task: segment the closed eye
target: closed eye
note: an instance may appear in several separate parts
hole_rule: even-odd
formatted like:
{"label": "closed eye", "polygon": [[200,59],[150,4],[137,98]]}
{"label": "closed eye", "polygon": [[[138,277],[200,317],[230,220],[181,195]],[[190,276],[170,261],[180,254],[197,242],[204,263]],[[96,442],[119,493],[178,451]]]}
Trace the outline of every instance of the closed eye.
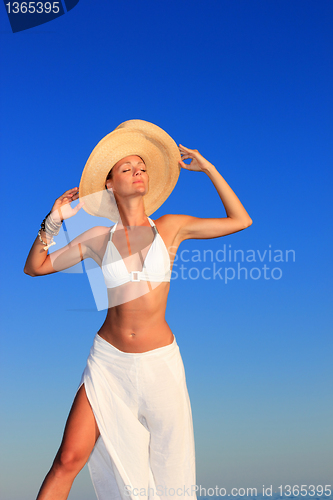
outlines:
{"label": "closed eye", "polygon": [[[127,169],[123,171],[123,173],[131,170],[132,169]],[[145,172],[148,170],[144,169],[141,169],[141,171]]]}

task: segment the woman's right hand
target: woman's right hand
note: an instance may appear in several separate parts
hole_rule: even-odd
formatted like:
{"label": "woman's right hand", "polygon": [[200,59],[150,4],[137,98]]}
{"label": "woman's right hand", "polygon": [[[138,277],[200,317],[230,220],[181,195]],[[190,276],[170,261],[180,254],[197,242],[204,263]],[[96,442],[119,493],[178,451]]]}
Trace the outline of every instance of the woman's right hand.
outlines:
{"label": "woman's right hand", "polygon": [[77,187],[67,191],[61,196],[56,200],[51,210],[52,217],[55,222],[60,222],[73,216],[81,209],[85,202],[81,202],[73,208],[70,206],[71,202],[79,198],[79,191]]}

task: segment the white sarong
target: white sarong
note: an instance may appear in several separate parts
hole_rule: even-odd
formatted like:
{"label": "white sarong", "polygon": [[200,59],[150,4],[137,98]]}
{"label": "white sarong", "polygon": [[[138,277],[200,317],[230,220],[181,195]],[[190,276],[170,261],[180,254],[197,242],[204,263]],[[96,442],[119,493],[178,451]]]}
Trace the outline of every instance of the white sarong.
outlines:
{"label": "white sarong", "polygon": [[94,413],[100,434],[88,461],[89,470],[98,500],[171,500],[169,496],[196,499],[195,486],[195,453],[191,407],[187,389],[183,364],[175,337],[172,344],[142,353],[128,353],[120,351],[97,334],[90,352],[80,385],[84,384],[87,396]]}

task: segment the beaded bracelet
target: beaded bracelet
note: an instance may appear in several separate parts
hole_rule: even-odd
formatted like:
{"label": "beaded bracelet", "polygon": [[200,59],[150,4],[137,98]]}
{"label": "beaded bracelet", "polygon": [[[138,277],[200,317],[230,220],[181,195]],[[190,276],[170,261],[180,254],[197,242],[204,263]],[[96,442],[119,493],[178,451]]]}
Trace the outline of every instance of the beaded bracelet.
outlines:
{"label": "beaded bracelet", "polygon": [[42,222],[41,225],[41,231],[42,229],[45,233],[45,224],[47,217],[51,214],[51,210],[46,216]]}
{"label": "beaded bracelet", "polygon": [[46,241],[45,243],[41,236],[41,230],[42,230],[41,228],[38,232],[38,236],[39,240],[43,243],[44,247],[45,252],[46,251],[48,250],[50,246],[52,246],[56,244],[53,239],[53,235],[52,237],[49,244],[48,245]]}

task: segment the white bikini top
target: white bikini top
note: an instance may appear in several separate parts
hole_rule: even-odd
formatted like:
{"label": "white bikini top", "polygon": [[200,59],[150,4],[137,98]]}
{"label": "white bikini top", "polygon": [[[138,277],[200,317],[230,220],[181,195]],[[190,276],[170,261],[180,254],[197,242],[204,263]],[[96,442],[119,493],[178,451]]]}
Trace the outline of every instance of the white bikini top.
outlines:
{"label": "white bikini top", "polygon": [[171,264],[169,254],[164,242],[158,231],[154,222],[148,217],[150,224],[153,228],[155,235],[154,239],[148,251],[141,271],[133,271],[129,272],[118,250],[112,241],[112,236],[118,223],[113,226],[110,232],[110,236],[102,262],[102,270],[107,288],[114,288],[119,286],[128,282],[148,281],[155,282],[169,282],[171,278],[171,272],[170,268]]}

